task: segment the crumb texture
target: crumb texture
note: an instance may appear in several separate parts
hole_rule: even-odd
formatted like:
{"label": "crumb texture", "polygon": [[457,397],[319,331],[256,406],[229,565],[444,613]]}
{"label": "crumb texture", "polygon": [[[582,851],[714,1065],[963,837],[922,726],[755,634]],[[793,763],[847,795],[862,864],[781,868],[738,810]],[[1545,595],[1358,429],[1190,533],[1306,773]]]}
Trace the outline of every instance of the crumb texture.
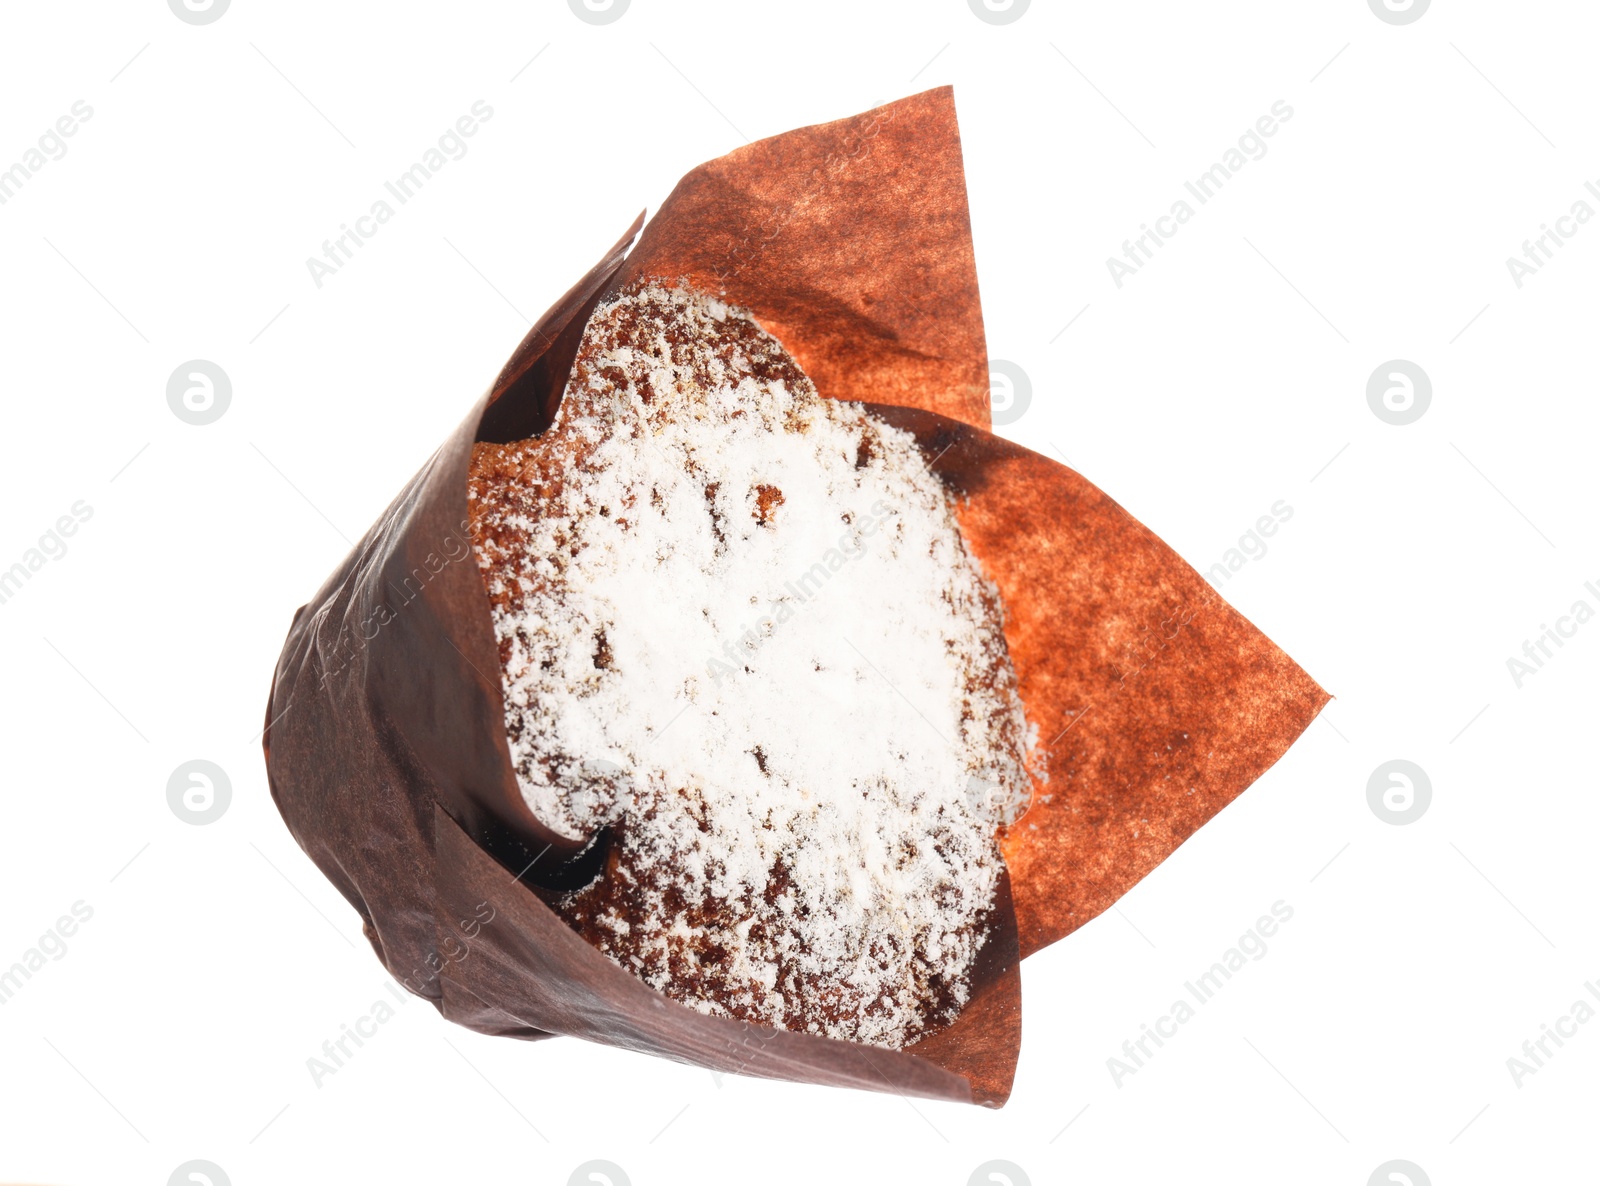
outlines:
{"label": "crumb texture", "polygon": [[556,833],[609,845],[602,875],[551,904],[585,939],[658,990],[706,1013],[898,1049],[950,1021],[965,1003],[1002,868],[995,832],[1028,805],[1031,737],[1005,644],[998,595],[966,548],[945,494],[911,437],[851,404],[822,398],[794,360],[743,311],[687,289],[647,281],[607,299],[590,318],[556,421],[541,439],[476,447],[468,485],[473,540],[490,599],[500,652],[510,752],[529,809]]}

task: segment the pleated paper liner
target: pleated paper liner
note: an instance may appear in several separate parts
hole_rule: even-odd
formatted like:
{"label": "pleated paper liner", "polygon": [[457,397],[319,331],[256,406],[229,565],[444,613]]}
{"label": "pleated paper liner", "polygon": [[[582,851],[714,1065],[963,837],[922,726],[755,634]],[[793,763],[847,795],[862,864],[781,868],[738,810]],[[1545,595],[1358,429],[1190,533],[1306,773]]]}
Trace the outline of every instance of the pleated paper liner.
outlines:
{"label": "pleated paper liner", "polygon": [[[1021,1037],[1019,961],[1102,912],[1276,760],[1327,700],[1315,683],[1150,532],[1073,471],[990,434],[988,371],[953,97],[944,87],[850,118],[765,139],[698,168],[683,179],[625,256],[636,227],[531,330],[489,390],[308,605],[297,613],[276,672],[265,741],[272,794],[297,841],[363,916],[365,932],[390,973],[452,1020],[482,1032],[527,1038],[566,1033],[719,1070],[999,1106],[1009,1094]],[[1008,643],[1029,718],[1040,727],[1048,771],[1029,810],[1002,838],[1010,882],[998,896],[968,1005],[950,1026],[899,1052],[704,1016],[650,989],[571,932],[533,889],[588,874],[525,807],[509,760],[497,650],[486,596],[467,537],[466,475],[473,441],[534,437],[552,422],[588,312],[608,292],[645,277],[692,286],[747,308],[800,362],[825,396],[862,401],[915,436],[952,494],[967,543],[1003,596]]]}

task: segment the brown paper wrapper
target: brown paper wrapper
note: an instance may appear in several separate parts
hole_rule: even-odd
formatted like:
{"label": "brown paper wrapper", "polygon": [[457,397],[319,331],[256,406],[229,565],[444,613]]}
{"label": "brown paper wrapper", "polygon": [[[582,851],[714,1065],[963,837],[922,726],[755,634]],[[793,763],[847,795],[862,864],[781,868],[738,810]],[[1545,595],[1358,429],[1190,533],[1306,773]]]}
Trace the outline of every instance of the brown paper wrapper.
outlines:
{"label": "brown paper wrapper", "polygon": [[[1021,1037],[1020,960],[1102,912],[1276,760],[1324,704],[1327,694],[1166,546],[1079,474],[989,433],[988,369],[952,92],[942,87],[861,115],[756,142],[687,174],[626,256],[639,224],[529,332],[489,390],[294,621],[275,675],[264,739],[272,795],[296,840],[358,911],[379,959],[407,989],[432,1001],[446,1018],[482,1032],[530,1039],[565,1033],[725,1071],[999,1106],[1009,1094]],[[488,604],[467,533],[466,473],[474,440],[512,441],[539,434],[553,419],[587,315],[606,292],[643,277],[691,285],[743,306],[797,358],[825,396],[868,402],[879,416],[912,432],[952,493],[969,547],[1003,594],[1008,642],[1028,717],[1039,727],[1047,771],[1030,809],[1002,838],[1008,870],[966,1007],[952,1025],[899,1052],[704,1016],[648,988],[570,931],[531,887],[557,885],[569,866],[523,803],[508,756],[498,658]]]}

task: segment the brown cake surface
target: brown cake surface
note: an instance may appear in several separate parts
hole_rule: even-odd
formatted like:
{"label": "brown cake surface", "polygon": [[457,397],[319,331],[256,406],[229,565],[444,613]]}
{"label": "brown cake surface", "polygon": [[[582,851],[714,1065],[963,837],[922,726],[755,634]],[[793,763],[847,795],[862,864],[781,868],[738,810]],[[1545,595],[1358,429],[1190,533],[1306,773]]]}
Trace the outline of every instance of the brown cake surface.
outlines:
{"label": "brown cake surface", "polygon": [[590,317],[555,424],[538,440],[476,446],[469,481],[471,528],[499,639],[508,737],[520,787],[534,815],[557,834],[609,845],[603,871],[589,886],[550,897],[560,917],[610,958],[665,994],[708,1013],[896,1048],[951,1020],[965,1002],[1002,865],[994,833],[1028,804],[1030,735],[1005,646],[998,597],[965,547],[944,493],[911,438],[855,405],[822,398],[792,358],[743,311],[683,288],[647,282],[609,299]]}

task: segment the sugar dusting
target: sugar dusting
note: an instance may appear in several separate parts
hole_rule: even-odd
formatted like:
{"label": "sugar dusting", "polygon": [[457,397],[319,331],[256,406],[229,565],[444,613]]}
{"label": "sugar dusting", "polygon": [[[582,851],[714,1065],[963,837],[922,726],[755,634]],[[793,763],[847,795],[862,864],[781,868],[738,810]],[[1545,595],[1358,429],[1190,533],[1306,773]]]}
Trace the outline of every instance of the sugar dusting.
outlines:
{"label": "sugar dusting", "polygon": [[579,839],[610,829],[606,874],[551,904],[594,945],[656,988],[704,1012],[896,1048],[951,1020],[965,1002],[1002,867],[994,832],[1027,805],[1029,735],[1004,642],[998,597],[966,549],[944,493],[911,437],[850,404],[822,398],[792,359],[742,311],[690,290],[644,284],[611,299],[592,315],[555,425],[538,441],[478,446],[469,488],[475,544],[494,608],[513,761],[528,806],[550,828]]}

